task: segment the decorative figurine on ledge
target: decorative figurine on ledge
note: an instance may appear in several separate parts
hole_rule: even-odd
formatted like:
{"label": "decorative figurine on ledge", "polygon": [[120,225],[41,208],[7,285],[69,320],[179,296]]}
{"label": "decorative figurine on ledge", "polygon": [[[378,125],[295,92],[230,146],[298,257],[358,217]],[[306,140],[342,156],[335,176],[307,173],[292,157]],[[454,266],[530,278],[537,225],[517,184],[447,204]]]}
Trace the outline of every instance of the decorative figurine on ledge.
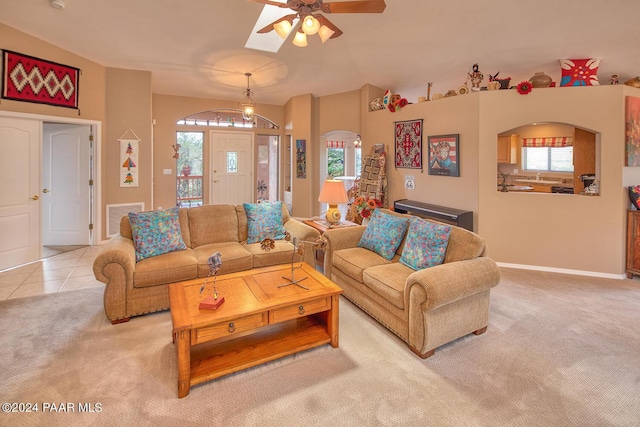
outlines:
{"label": "decorative figurine on ledge", "polygon": [[220,252],[216,252],[208,258],[208,264],[210,272],[200,289],[200,295],[204,292],[209,277],[214,276],[213,295],[208,295],[199,303],[199,308],[203,309],[216,310],[224,303],[224,297],[219,297],[216,287],[217,273],[220,269],[222,264],[221,256]]}
{"label": "decorative figurine on ledge", "polygon": [[484,75],[479,71],[479,67],[477,63],[472,65],[472,72],[468,73],[468,77],[472,84],[472,86],[471,90],[474,91],[480,91],[480,85],[484,78]]}

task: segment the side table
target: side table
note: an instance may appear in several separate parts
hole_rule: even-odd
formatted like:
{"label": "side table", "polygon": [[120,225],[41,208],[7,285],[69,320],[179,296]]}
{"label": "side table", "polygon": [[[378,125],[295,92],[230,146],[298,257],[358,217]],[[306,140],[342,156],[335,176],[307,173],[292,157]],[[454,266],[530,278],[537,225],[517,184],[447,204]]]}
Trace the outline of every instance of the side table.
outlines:
{"label": "side table", "polygon": [[[327,230],[331,228],[340,228],[355,226],[359,225],[351,221],[343,220],[340,221],[339,225],[332,227],[330,227],[326,220],[311,218],[313,219],[306,219],[302,220],[305,224],[310,226],[314,228],[319,231],[321,235]],[[320,249],[315,249],[316,253],[316,268],[323,272],[324,269],[324,250]]]}

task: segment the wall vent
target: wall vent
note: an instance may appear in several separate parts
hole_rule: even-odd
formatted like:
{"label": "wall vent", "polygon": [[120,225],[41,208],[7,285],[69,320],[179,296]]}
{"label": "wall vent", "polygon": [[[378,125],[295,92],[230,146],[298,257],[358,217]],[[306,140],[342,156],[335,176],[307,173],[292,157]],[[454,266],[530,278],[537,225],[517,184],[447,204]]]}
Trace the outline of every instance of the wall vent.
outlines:
{"label": "wall vent", "polygon": [[129,212],[140,212],[144,210],[144,202],[136,202],[138,203],[114,204],[107,204],[106,207],[107,229],[107,237],[110,237],[120,232],[120,222],[122,217],[128,215]]}

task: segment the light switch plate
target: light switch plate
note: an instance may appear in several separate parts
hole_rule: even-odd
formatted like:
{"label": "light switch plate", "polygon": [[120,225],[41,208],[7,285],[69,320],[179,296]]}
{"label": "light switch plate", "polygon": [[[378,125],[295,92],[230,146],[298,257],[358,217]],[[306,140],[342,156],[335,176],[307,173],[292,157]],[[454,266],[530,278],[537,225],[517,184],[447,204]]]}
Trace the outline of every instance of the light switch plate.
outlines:
{"label": "light switch plate", "polygon": [[172,169],[163,169],[163,174],[166,175],[172,175]]}

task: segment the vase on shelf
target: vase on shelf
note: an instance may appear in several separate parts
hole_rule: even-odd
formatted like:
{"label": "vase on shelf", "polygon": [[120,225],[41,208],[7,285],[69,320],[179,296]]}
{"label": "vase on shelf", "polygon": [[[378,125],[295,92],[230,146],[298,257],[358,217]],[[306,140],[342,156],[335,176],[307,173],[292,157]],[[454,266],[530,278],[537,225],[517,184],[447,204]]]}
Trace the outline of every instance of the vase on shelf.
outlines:
{"label": "vase on shelf", "polygon": [[638,201],[640,198],[640,186],[629,186],[628,189],[629,198],[632,204],[635,208],[636,210],[640,210],[639,204]]}
{"label": "vase on shelf", "polygon": [[552,82],[552,78],[544,73],[545,72],[536,72],[529,80],[529,81],[535,89],[536,88],[546,88],[550,86]]}
{"label": "vase on shelf", "polygon": [[366,226],[367,226],[369,222],[369,218],[363,218],[361,224],[361,225]]}

